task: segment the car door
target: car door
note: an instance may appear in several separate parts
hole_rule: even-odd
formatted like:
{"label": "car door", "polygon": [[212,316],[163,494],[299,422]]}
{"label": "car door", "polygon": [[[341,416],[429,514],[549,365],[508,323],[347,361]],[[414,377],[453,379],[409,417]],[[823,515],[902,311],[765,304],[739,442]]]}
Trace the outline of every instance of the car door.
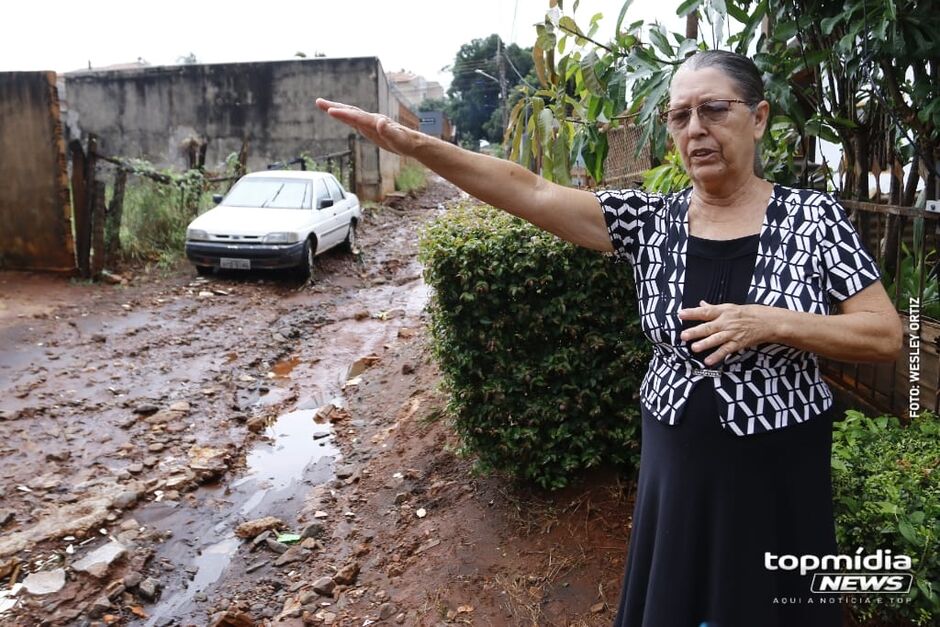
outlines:
{"label": "car door", "polygon": [[339,242],[344,241],[348,232],[348,227],[352,214],[351,202],[343,192],[341,187],[333,176],[328,176],[326,179],[326,184],[334,202],[335,214],[335,226],[339,235]]}
{"label": "car door", "polygon": [[320,178],[314,181],[315,205],[314,203],[315,226],[314,230],[317,236],[318,244],[318,251],[324,251],[337,243],[336,221],[336,210],[330,192],[324,180]]}

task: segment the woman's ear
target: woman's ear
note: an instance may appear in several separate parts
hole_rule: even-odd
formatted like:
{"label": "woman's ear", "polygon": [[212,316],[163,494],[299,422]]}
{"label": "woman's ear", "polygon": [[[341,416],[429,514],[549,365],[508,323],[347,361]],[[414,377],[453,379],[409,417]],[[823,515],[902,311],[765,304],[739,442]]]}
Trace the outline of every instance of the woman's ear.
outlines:
{"label": "woman's ear", "polygon": [[763,100],[755,106],[755,124],[754,135],[755,141],[760,141],[765,133],[769,120],[769,112],[770,106],[768,101]]}

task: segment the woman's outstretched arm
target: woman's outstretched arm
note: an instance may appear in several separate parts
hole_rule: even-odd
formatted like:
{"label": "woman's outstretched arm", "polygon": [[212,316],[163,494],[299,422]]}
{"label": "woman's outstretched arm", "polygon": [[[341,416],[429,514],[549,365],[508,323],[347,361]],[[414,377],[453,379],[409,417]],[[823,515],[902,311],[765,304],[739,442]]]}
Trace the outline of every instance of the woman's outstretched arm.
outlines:
{"label": "woman's outstretched arm", "polygon": [[396,123],[383,115],[366,112],[356,107],[317,98],[317,106],[334,118],[351,126],[381,148],[402,155],[412,157],[476,198],[519,217],[572,243],[598,251],[611,252],[613,248],[598,200],[593,193],[555,184],[510,161],[472,152]]}

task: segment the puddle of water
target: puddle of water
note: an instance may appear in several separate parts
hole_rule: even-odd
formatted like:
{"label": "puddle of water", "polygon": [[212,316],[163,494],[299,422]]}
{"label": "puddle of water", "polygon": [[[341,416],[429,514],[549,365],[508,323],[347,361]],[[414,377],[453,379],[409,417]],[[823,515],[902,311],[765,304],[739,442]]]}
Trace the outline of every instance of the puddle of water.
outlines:
{"label": "puddle of water", "polygon": [[[234,536],[234,529],[241,522],[266,515],[274,515],[290,521],[301,503],[287,504],[291,497],[297,494],[301,483],[320,483],[333,479],[332,462],[341,455],[330,437],[332,426],[314,421],[315,409],[293,411],[280,416],[265,431],[270,440],[257,443],[248,455],[246,472],[225,490],[222,510],[207,520],[204,503],[211,498],[220,500],[219,487],[202,486],[196,492],[195,506],[181,504],[172,509],[165,504],[155,503],[139,510],[136,518],[145,525],[160,521],[157,526],[174,530],[174,536],[161,547],[157,556],[170,559],[177,563],[188,563],[197,569],[193,578],[183,589],[164,597],[151,611],[147,626],[163,625],[173,618],[188,618],[192,616],[195,595],[206,590],[221,578],[243,541]],[[190,558],[191,546],[203,546],[198,556]]]}
{"label": "puddle of water", "polygon": [[288,397],[290,390],[280,387],[269,387],[263,386],[259,389],[257,399],[251,404],[261,407],[268,407],[279,403]]}
{"label": "puddle of water", "polygon": [[[175,586],[169,581],[163,599],[150,610],[149,626],[168,624],[174,618],[192,619],[198,612],[195,594],[206,591],[226,576],[226,570],[244,542],[234,536],[234,530],[242,521],[273,515],[289,522],[293,520],[303,505],[301,496],[311,486],[333,480],[333,461],[341,456],[331,436],[332,428],[328,420],[315,420],[316,410],[341,392],[349,364],[362,355],[377,351],[395,336],[399,322],[383,322],[366,319],[352,326],[344,322],[321,329],[331,342],[323,349],[331,358],[303,363],[300,357],[291,357],[273,366],[274,377],[289,377],[302,384],[296,410],[280,415],[266,430],[267,439],[255,445],[246,456],[246,472],[226,485],[201,487],[194,492],[195,500],[186,499],[177,504],[152,503],[136,511],[135,518],[142,524],[173,530],[173,535],[159,549],[155,557],[179,565],[189,564],[197,569],[192,580]],[[373,311],[397,308],[405,310],[405,316],[418,316],[427,301],[429,288],[419,281],[407,287],[383,286],[362,291],[359,295],[363,305]],[[257,407],[282,399],[288,391],[278,385],[273,387],[254,402]],[[334,405],[343,406],[342,398],[333,398]],[[200,553],[193,557],[193,547]]]}
{"label": "puddle of water", "polygon": [[238,514],[246,516],[255,510],[269,492],[286,490],[298,479],[304,466],[313,458],[338,454],[338,449],[322,435],[331,433],[331,425],[314,422],[315,409],[293,411],[281,416],[266,430],[266,434],[273,439],[273,443],[264,447],[255,447],[248,455],[246,461],[248,470],[245,476],[232,483],[232,488],[237,488],[251,482],[255,483],[262,482],[265,487],[261,489],[255,484],[251,497],[240,507]]}

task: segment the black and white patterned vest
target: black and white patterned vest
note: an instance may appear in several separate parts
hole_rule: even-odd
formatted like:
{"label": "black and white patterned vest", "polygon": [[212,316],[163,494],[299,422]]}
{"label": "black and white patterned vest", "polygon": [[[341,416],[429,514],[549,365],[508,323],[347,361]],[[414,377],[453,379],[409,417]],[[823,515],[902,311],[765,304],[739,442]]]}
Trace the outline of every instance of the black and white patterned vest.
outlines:
{"label": "black and white patterned vest", "polygon": [[[693,383],[706,376],[713,379],[722,427],[740,436],[778,429],[808,420],[827,410],[834,403],[831,391],[820,375],[816,354],[781,344],[764,343],[728,355],[723,362],[708,367],[679,338],[683,325],[677,314],[682,305],[688,237],[688,211],[691,188],[669,195],[649,194],[633,189],[596,191],[612,241],[615,262],[630,262],[634,272],[642,329],[653,345],[653,355],[640,389],[641,402],[656,419],[671,425],[678,424]],[[745,302],[827,315],[831,314],[834,301],[842,301],[881,278],[880,268],[862,244],[858,234],[839,202],[830,194],[775,184],[760,232],[757,259]]]}

